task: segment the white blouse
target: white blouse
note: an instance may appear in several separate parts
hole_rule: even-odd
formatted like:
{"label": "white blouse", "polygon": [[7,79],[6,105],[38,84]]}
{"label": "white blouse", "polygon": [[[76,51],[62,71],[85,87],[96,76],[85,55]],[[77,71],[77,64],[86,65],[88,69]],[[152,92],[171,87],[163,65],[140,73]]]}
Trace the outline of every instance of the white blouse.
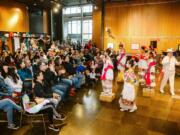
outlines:
{"label": "white blouse", "polygon": [[17,83],[14,82],[12,78],[12,77],[9,76],[4,79],[4,80],[6,84],[14,90],[14,92],[21,92],[22,88],[22,82],[20,78],[18,79]]}

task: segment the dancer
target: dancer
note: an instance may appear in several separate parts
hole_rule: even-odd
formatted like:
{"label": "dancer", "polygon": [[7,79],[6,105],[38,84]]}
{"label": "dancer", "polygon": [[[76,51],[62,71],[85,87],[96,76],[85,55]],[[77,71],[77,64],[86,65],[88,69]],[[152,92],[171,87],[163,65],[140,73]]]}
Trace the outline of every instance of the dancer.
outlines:
{"label": "dancer", "polygon": [[122,43],[120,43],[119,46],[119,55],[117,57],[117,62],[118,76],[118,82],[119,82],[123,81],[123,77],[120,76],[123,76],[125,68],[126,59],[127,59],[124,47]]}
{"label": "dancer", "polygon": [[113,94],[112,91],[112,83],[114,82],[112,82],[114,78],[113,68],[114,68],[113,64],[110,58],[106,53],[104,56],[101,56],[103,60],[103,64],[104,62],[101,78],[102,82],[103,92],[101,92],[101,95],[107,96],[111,96]]}
{"label": "dancer", "polygon": [[138,71],[139,77],[139,81],[141,84],[142,85],[146,84],[145,83],[144,74],[145,76],[146,71],[148,68],[147,60],[148,56],[148,52],[147,54],[148,51],[147,51],[145,46],[142,46],[141,49],[141,53],[139,57],[138,67],[139,69],[139,73]]}
{"label": "dancer", "polygon": [[129,112],[133,112],[138,109],[137,108],[135,101],[136,95],[135,89],[136,77],[136,76],[134,72],[134,69],[135,61],[131,59],[127,62],[126,67],[128,68],[126,72],[125,70],[124,79],[124,84],[120,99],[119,100],[120,107],[121,109],[119,110],[124,111],[128,111],[129,109]]}
{"label": "dancer", "polygon": [[145,77],[146,87],[151,89],[155,88],[156,85],[155,80],[155,70],[156,62],[154,58],[154,54],[151,52],[150,51],[149,58],[147,61],[148,65],[148,68],[145,74],[144,79]]}
{"label": "dancer", "polygon": [[164,57],[162,61],[163,68],[164,74],[162,81],[161,80],[160,91],[162,93],[164,93],[164,88],[167,83],[168,79],[169,80],[170,88],[170,92],[173,97],[175,94],[174,90],[174,86],[175,70],[175,65],[180,65],[180,61],[179,63],[173,55],[173,51],[174,52],[172,48],[169,49],[167,49],[167,56]]}

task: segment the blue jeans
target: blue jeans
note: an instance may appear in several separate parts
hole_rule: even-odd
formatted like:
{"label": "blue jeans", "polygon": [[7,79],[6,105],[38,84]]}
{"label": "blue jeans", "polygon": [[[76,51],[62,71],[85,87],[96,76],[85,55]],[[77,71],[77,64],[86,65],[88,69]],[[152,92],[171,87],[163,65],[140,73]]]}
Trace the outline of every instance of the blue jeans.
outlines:
{"label": "blue jeans", "polygon": [[69,79],[65,79],[65,78],[61,80],[62,82],[63,83],[69,86],[70,88],[73,84],[73,81]]}
{"label": "blue jeans", "polygon": [[81,84],[76,76],[73,76],[71,79],[75,88],[80,88],[81,86]]}
{"label": "blue jeans", "polygon": [[59,84],[57,85],[56,85],[52,87],[52,91],[56,93],[61,96],[61,97],[63,101],[68,91],[68,86],[64,84]]}
{"label": "blue jeans", "polygon": [[82,83],[83,85],[83,81],[84,75],[83,74],[77,74],[73,77],[75,88],[81,88]]}
{"label": "blue jeans", "polygon": [[13,109],[15,109],[19,111],[22,109],[22,108],[13,102],[12,100],[8,99],[3,99],[1,100],[0,101],[0,109],[5,111],[6,113],[7,111],[7,116],[8,124],[13,124]]}

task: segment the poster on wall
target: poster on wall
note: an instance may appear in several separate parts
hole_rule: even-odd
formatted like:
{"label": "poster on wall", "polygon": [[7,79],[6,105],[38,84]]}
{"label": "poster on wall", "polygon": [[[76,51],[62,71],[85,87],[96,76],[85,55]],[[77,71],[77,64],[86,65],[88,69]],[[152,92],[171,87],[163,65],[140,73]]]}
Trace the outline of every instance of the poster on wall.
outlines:
{"label": "poster on wall", "polygon": [[20,48],[20,38],[18,37],[14,37],[14,51],[18,51],[16,50]]}
{"label": "poster on wall", "polygon": [[138,43],[132,43],[131,45],[131,49],[134,50],[138,50],[140,46]]}

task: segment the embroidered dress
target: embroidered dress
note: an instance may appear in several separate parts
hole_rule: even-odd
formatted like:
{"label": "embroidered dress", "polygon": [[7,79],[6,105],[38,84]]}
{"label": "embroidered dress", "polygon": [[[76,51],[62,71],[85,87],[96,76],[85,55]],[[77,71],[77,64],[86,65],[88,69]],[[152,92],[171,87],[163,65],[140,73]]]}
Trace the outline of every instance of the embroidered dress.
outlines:
{"label": "embroidered dress", "polygon": [[130,69],[126,71],[124,75],[124,84],[120,99],[119,98],[119,102],[121,109],[128,110],[136,110],[137,108],[136,104],[135,103],[136,94],[135,89],[135,85],[136,77],[134,71],[131,69]]}
{"label": "embroidered dress", "polygon": [[148,65],[147,60],[145,54],[141,54],[139,57],[138,68],[139,68],[139,72],[138,72],[140,80],[139,78],[139,82],[144,83],[145,81],[144,77],[147,69],[148,69]]}
{"label": "embroidered dress", "polygon": [[155,79],[155,67],[156,63],[152,58],[148,60],[148,68],[146,73],[144,77],[146,82],[146,86],[152,88],[154,88],[156,86]]}
{"label": "embroidered dress", "polygon": [[101,77],[102,83],[103,92],[100,94],[107,95],[112,95],[112,83],[114,82],[112,82],[114,78],[113,68],[114,68],[112,63],[110,59],[109,60],[105,60],[103,68]]}
{"label": "embroidered dress", "polygon": [[125,66],[127,57],[126,58],[125,50],[121,51],[120,50],[119,56],[117,58],[117,69],[120,71],[124,71],[125,70]]}

